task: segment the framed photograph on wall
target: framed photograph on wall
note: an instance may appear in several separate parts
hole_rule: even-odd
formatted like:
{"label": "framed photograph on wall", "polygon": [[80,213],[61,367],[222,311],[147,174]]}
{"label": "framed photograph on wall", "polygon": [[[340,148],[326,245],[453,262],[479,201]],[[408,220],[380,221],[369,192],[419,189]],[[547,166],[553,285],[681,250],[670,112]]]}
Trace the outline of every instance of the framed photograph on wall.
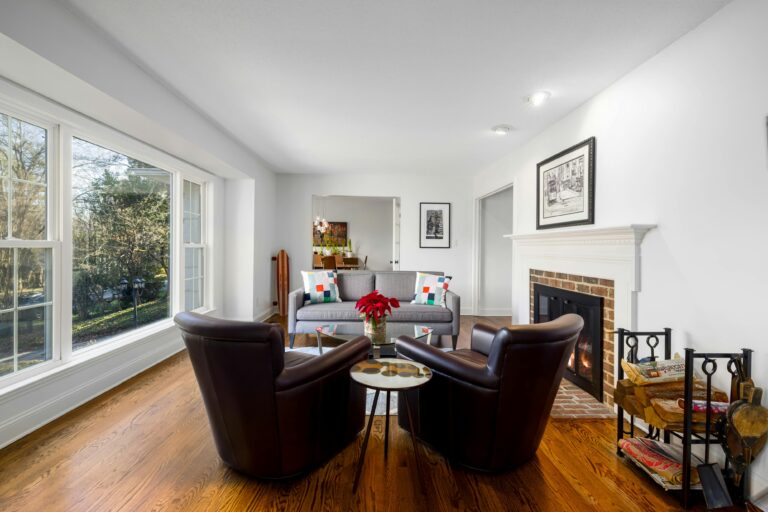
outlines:
{"label": "framed photograph on wall", "polygon": [[450,241],[451,203],[429,203],[421,202],[420,207],[420,248],[450,248]]}
{"label": "framed photograph on wall", "polygon": [[592,137],[541,162],[537,166],[537,229],[544,229],[577,225],[594,224],[595,172],[595,138]]}

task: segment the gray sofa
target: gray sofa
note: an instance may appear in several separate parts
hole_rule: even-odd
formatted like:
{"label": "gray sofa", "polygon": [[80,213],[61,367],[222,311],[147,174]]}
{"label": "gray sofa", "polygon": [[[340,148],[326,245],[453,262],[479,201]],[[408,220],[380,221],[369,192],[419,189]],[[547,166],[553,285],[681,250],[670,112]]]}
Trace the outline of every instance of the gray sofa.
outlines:
{"label": "gray sofa", "polygon": [[[439,339],[439,335],[451,335],[453,347],[455,349],[460,327],[460,297],[449,290],[446,295],[446,307],[431,305],[410,304],[413,299],[417,272],[413,271],[339,271],[338,276],[338,283],[341,302],[304,305],[304,292],[302,287],[293,291],[289,294],[288,321],[288,329],[291,349],[297,333],[312,334],[318,326],[329,323],[340,324],[353,324],[362,322],[355,307],[356,300],[376,289],[386,297],[396,297],[401,303],[401,307],[393,310],[392,315],[388,317],[388,322],[424,325],[433,328],[434,339]],[[442,276],[443,272],[426,272]]]}

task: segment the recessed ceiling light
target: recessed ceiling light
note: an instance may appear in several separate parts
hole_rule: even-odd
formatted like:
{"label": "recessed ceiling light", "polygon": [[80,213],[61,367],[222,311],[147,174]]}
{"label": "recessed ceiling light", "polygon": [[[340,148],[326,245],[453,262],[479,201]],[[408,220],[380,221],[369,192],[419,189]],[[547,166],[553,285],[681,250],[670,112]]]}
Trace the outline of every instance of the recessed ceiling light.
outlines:
{"label": "recessed ceiling light", "polygon": [[493,127],[492,130],[495,134],[500,135],[506,135],[510,132],[512,131],[512,127],[509,125],[504,124],[500,124]]}
{"label": "recessed ceiling light", "polygon": [[547,91],[538,91],[529,96],[527,100],[531,105],[535,106],[539,106],[543,104],[551,97],[551,93]]}

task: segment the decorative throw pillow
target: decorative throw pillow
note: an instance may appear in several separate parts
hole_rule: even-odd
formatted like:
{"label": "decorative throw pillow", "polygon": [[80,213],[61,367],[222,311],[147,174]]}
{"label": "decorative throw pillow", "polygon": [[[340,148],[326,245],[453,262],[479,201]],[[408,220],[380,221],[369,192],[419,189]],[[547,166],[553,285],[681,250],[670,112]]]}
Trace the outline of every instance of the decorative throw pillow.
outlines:
{"label": "decorative throw pillow", "polygon": [[335,271],[301,271],[304,289],[304,305],[333,302],[342,302],[340,298],[338,286],[338,278]]}
{"label": "decorative throw pillow", "polygon": [[416,278],[415,295],[411,303],[415,304],[438,305],[445,307],[445,296],[451,280],[451,276],[440,276],[418,272]]}

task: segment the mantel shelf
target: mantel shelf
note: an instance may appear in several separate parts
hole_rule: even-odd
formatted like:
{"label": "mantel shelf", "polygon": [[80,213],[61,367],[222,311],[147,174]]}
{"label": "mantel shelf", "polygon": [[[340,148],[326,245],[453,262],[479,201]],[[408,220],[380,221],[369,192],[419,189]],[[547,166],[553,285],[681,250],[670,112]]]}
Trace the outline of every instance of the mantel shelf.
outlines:
{"label": "mantel shelf", "polygon": [[524,241],[534,243],[539,242],[546,243],[550,242],[563,243],[582,241],[587,242],[631,241],[636,244],[640,244],[648,231],[656,227],[656,224],[629,224],[631,225],[608,227],[600,227],[560,230],[546,230],[529,233],[504,235],[504,237],[515,241]]}
{"label": "mantel shelf", "polygon": [[528,323],[530,311],[530,270],[534,269],[613,280],[615,284],[615,319],[616,325],[633,330],[636,326],[637,293],[641,291],[641,253],[647,233],[656,228],[655,224],[639,224],[599,227],[591,226],[552,230],[543,230],[530,233],[505,235],[512,242],[513,292],[513,322]]}

